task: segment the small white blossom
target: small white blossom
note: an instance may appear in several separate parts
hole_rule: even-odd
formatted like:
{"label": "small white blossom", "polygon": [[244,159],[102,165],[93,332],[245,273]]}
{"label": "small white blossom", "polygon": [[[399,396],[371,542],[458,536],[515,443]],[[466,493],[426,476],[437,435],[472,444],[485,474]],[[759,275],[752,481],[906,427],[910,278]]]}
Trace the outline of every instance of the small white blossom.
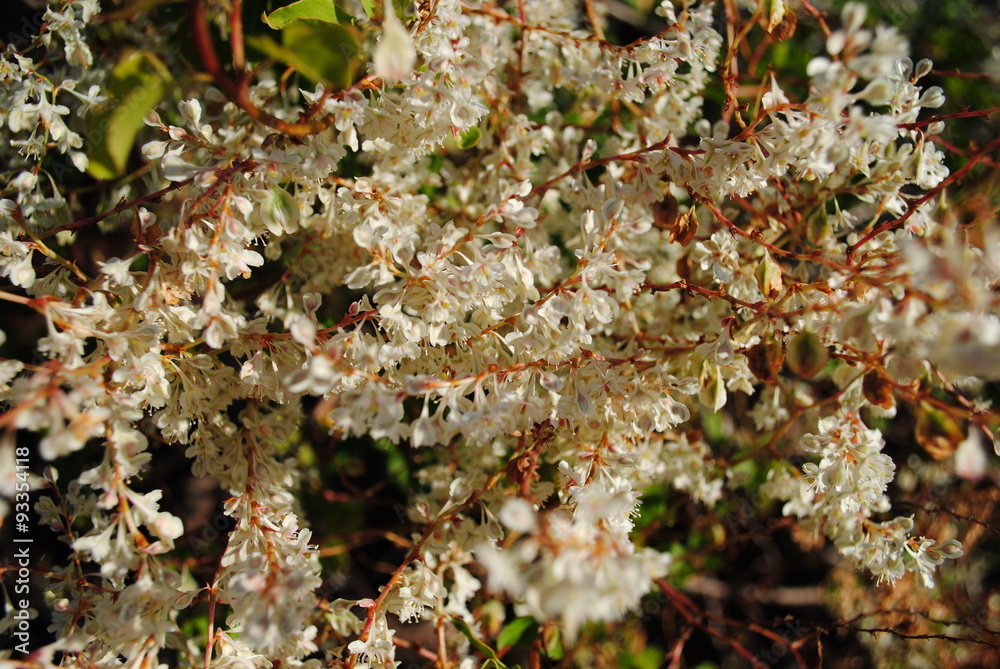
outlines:
{"label": "small white blossom", "polygon": [[374,72],[383,79],[389,82],[393,82],[403,79],[413,68],[416,58],[416,54],[410,34],[396,15],[392,0],[386,0],[384,7],[382,32],[379,43],[373,58]]}

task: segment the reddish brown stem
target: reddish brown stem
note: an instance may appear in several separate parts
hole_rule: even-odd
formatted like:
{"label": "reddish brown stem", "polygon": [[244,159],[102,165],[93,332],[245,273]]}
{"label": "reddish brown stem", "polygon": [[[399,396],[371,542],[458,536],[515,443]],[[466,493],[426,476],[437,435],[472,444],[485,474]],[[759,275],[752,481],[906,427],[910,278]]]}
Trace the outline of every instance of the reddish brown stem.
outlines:
{"label": "reddish brown stem", "polygon": [[855,256],[858,250],[878,235],[901,226],[917,211],[919,207],[940,194],[947,187],[962,180],[973,168],[987,157],[991,152],[1000,149],[1000,139],[996,139],[983,149],[971,156],[966,164],[924,195],[913,202],[902,216],[878,225],[853,245],[847,248],[846,261],[848,266],[853,265]]}
{"label": "reddish brown stem", "polygon": [[232,59],[234,71],[238,79],[242,77],[246,68],[245,49],[244,44],[242,14],[242,0],[232,0],[232,8],[230,12],[230,41],[232,49]]}
{"label": "reddish brown stem", "polygon": [[[285,135],[301,137],[319,133],[332,126],[335,120],[334,115],[328,115],[312,121],[290,122],[280,119],[257,107],[250,98],[248,82],[241,72],[237,73],[238,81],[233,81],[225,72],[214,50],[207,15],[207,0],[191,0],[191,12],[190,17],[193,43],[202,63],[217,85],[234,103],[254,120]],[[237,47],[234,41],[234,63],[237,62]],[[239,50],[242,51],[242,34],[239,35]],[[236,23],[241,26],[241,22]]]}
{"label": "reddish brown stem", "polygon": [[[39,235],[39,239],[45,239],[65,230],[71,230],[97,223],[107,218],[132,208],[151,202],[155,202],[168,193],[178,190],[194,182],[194,177],[182,180],[157,191],[132,200],[124,200],[111,209],[96,215],[87,218],[81,219],[50,229]],[[257,165],[253,159],[248,159],[224,169],[220,176],[220,181],[224,180],[236,172],[253,169]]]}
{"label": "reddish brown stem", "polygon": [[212,586],[208,588],[209,592],[209,609],[207,617],[207,628],[206,632],[207,638],[204,659],[204,668],[208,669],[211,663],[213,653],[214,639],[214,620],[217,601],[217,592],[216,587]]}
{"label": "reddish brown stem", "polygon": [[901,129],[914,130],[941,121],[945,121],[955,119],[981,117],[985,118],[1000,113],[1000,107],[995,107],[982,110],[968,110],[947,114],[937,115],[918,121],[912,123],[900,124],[897,126]]}

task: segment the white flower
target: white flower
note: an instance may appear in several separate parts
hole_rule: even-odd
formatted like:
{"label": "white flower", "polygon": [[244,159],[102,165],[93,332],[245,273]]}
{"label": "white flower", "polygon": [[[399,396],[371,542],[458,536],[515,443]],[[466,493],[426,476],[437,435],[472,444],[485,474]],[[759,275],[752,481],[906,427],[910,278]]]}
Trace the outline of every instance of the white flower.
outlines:
{"label": "white flower", "polygon": [[507,500],[499,513],[499,520],[507,527],[514,532],[525,533],[533,531],[537,525],[537,519],[535,511],[531,504],[527,501],[521,498],[515,497]]}
{"label": "white flower", "polygon": [[972,427],[967,438],[960,443],[954,454],[955,472],[962,478],[973,481],[981,480],[987,473],[989,464],[988,456],[982,441],[981,431],[977,427]]}
{"label": "white flower", "polygon": [[386,0],[384,7],[382,32],[379,43],[373,57],[373,64],[375,73],[384,80],[391,83],[401,80],[412,70],[416,60],[416,53],[411,36],[395,13],[394,5],[392,0]]}
{"label": "white flower", "polygon": [[384,613],[376,613],[374,622],[370,627],[367,639],[352,641],[347,648],[350,653],[358,656],[359,662],[356,666],[363,667],[367,669],[394,669],[398,663],[394,661],[395,646],[392,641],[394,633],[388,626]]}
{"label": "white flower", "polygon": [[134,277],[129,271],[132,261],[127,259],[111,258],[106,261],[97,263],[101,270],[101,273],[107,276],[111,280],[112,284],[118,287],[127,287],[134,284]]}
{"label": "white flower", "polygon": [[[658,3],[665,30],[622,47],[588,33],[576,2],[537,0],[512,19],[509,2],[445,0],[409,4],[402,20],[393,1],[337,4],[356,14],[335,45],[353,63],[352,49],[373,47],[370,75],[334,90],[264,61],[228,85],[190,71],[175,73],[174,92],[150,110],[121,107],[109,121],[147,119],[136,140],[151,167],[92,190],[69,173],[99,160],[104,128],[94,129],[92,112],[122,87],[124,45],[162,51],[166,32],[146,15],[121,24],[123,40],[97,39],[98,0],[30,1],[46,5],[45,29],[0,53],[0,151],[6,164],[0,211],[0,295],[13,311],[36,311],[38,326],[10,334],[0,365],[0,399],[8,442],[0,443],[0,508],[18,493],[20,459],[57,460],[64,479],[34,509],[71,545],[71,560],[49,568],[55,644],[42,651],[85,666],[202,663],[207,649],[181,631],[212,600],[223,606],[208,653],[217,667],[304,667],[352,659],[362,667],[395,667],[393,624],[429,617],[443,636],[442,661],[467,668],[473,652],[448,624],[453,616],[489,633],[493,606],[561,625],[571,642],[586,622],[615,621],[637,607],[668,569],[668,556],[637,545],[633,528],[647,489],[725,509],[737,487],[774,494],[804,530],[826,536],[849,562],[888,582],[911,572],[927,585],[944,561],[962,554],[957,543],[912,535],[914,519],[890,514],[889,485],[898,470],[908,492],[934,481],[917,456],[898,464],[865,417],[894,424],[896,406],[942,401],[971,426],[954,455],[954,473],[972,480],[991,475],[979,432],[996,426],[986,383],[1000,378],[1000,237],[988,225],[948,227],[950,194],[925,195],[946,181],[948,144],[933,141],[946,122],[925,123],[944,95],[919,83],[933,66],[908,60],[907,42],[893,29],[868,26],[863,6],[849,2],[792,96],[793,72],[776,72],[751,108],[717,109],[724,40],[712,2]],[[316,545],[373,540],[372,529],[320,522],[327,535],[315,540],[302,518],[305,494],[323,489],[322,471],[373,440],[409,502],[394,509],[415,534],[379,533],[408,549],[376,600],[329,601]],[[207,532],[184,526],[150,471],[167,451],[187,460],[192,474],[224,492],[225,508]],[[782,372],[780,343],[809,332],[830,372],[816,381],[794,359]],[[770,0],[758,9],[768,31],[788,27],[788,1]],[[725,462],[779,458],[765,485]],[[210,535],[193,560],[218,569],[181,572],[189,543]],[[329,430],[336,462],[315,462],[322,430]],[[375,503],[384,493],[345,482],[348,495]],[[208,14],[224,26],[227,2],[212,2]],[[146,104],[141,85],[120,101]],[[802,452],[807,460],[798,473],[786,462]]]}

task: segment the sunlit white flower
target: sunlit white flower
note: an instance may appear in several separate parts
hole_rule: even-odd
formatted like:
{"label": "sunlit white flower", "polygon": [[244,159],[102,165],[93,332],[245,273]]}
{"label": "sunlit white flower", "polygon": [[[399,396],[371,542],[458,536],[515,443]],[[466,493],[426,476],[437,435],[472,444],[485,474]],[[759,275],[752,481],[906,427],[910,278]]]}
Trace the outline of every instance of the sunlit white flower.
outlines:
{"label": "sunlit white flower", "polygon": [[383,16],[382,33],[373,57],[373,64],[375,73],[384,80],[391,83],[402,79],[412,70],[416,60],[416,53],[411,35],[396,15],[392,0],[385,0]]}

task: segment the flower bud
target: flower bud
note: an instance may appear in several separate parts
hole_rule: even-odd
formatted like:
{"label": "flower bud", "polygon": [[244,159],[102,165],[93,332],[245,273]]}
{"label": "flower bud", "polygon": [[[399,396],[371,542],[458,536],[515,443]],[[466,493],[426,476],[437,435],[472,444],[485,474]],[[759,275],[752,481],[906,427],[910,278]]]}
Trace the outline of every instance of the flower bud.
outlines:
{"label": "flower bud", "polygon": [[933,550],[944,559],[956,559],[964,554],[961,543],[953,538],[937,545]]}
{"label": "flower bud", "polygon": [[931,86],[924,91],[918,102],[919,106],[927,108],[937,108],[942,106],[945,102],[945,97],[942,89],[937,86]]}
{"label": "flower bud", "polygon": [[721,368],[717,365],[703,378],[703,387],[698,396],[702,403],[711,408],[715,412],[720,411],[725,405],[727,401],[727,393],[725,383],[721,375]]}
{"label": "flower bud", "polygon": [[850,2],[844,5],[842,13],[842,17],[847,33],[854,33],[861,29],[864,23],[868,9],[863,4],[856,2]]}
{"label": "flower bud", "polygon": [[915,66],[912,79],[917,80],[929,74],[933,68],[933,62],[928,59],[921,59]]}
{"label": "flower bud", "polygon": [[504,504],[499,513],[499,520],[509,529],[515,532],[522,533],[528,533],[533,531],[537,526],[538,522],[535,510],[530,503],[523,499],[519,498],[510,498]]}
{"label": "flower bud", "polygon": [[392,0],[386,0],[384,14],[382,35],[373,57],[374,72],[385,81],[390,82],[398,81],[408,74],[413,67],[416,60],[416,54],[411,36],[395,13]]}
{"label": "flower bud", "polygon": [[893,92],[892,86],[888,80],[884,78],[880,78],[872,81],[857,95],[858,100],[863,100],[874,106],[878,106],[887,104],[892,100]]}
{"label": "flower bud", "polygon": [[955,471],[957,475],[966,480],[977,481],[983,478],[987,473],[989,464],[988,455],[982,443],[979,427],[972,427],[967,438],[960,443],[955,454]]}
{"label": "flower bud", "polygon": [[778,296],[783,289],[783,280],[781,267],[773,259],[765,249],[764,257],[758,266],[755,272],[755,277],[761,291],[767,299],[771,300]]}

